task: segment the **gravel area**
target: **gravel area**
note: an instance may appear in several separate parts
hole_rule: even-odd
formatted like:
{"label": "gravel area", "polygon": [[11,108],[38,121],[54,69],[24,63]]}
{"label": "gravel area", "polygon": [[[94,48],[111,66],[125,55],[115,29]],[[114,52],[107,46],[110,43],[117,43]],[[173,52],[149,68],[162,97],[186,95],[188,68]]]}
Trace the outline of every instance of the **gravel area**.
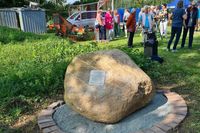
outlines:
{"label": "gravel area", "polygon": [[161,94],[162,93],[157,93],[151,102],[145,107],[130,115],[119,122],[115,124],[107,124],[95,122],[88,119],[82,116],[73,110],[65,104],[59,107],[58,107],[53,116],[53,119],[62,130],[67,133],[126,133],[135,132],[144,129],[152,127],[153,125],[162,121],[168,114],[172,112],[172,105],[167,101],[166,97]]}

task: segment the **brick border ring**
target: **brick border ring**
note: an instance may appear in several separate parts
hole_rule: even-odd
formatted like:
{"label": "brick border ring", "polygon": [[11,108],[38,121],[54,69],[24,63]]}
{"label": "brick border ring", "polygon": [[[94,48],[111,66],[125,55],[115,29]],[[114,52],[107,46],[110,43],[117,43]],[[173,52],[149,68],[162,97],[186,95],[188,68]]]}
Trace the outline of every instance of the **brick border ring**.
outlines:
{"label": "brick border ring", "polygon": [[[173,108],[173,112],[167,115],[165,119],[159,123],[158,123],[154,125],[150,128],[144,129],[140,131],[136,132],[137,133],[166,133],[173,130],[174,129],[183,121],[187,114],[187,106],[183,98],[178,94],[174,92],[159,90],[161,91],[156,91],[159,93],[163,93],[163,95],[167,98],[169,103],[171,104]],[[41,111],[38,116],[38,120],[37,121],[41,132],[44,133],[65,133],[58,127],[53,119],[53,113],[55,112],[56,108],[64,104],[64,101],[57,101],[48,106],[48,108],[44,110]]]}

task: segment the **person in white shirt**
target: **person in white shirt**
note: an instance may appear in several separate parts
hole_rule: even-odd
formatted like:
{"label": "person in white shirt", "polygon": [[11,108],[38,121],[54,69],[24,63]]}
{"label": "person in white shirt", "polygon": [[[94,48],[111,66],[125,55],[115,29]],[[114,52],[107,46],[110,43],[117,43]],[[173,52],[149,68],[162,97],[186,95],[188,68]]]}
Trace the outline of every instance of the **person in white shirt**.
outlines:
{"label": "person in white shirt", "polygon": [[160,30],[161,36],[165,36],[166,38],[167,32],[167,27],[168,19],[168,15],[167,4],[163,4],[162,7],[162,9],[159,14],[160,20]]}
{"label": "person in white shirt", "polygon": [[127,10],[129,9],[125,9],[125,12],[123,18],[124,25],[125,37],[127,37],[127,30],[126,21],[127,23],[128,18],[130,15],[129,11]]}

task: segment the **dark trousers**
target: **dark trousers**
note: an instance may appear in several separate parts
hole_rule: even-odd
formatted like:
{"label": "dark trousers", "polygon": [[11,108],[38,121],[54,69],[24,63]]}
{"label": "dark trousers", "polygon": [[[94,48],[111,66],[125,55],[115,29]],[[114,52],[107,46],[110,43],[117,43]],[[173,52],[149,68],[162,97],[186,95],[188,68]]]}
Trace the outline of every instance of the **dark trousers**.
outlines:
{"label": "dark trousers", "polygon": [[174,43],[173,50],[176,50],[176,48],[180,38],[182,30],[182,27],[172,27],[171,32],[171,36],[169,41],[168,44],[167,48],[170,49],[171,44],[176,34],[176,38]]}
{"label": "dark trousers", "polygon": [[184,28],[183,34],[181,47],[184,47],[186,38],[187,37],[188,29],[189,31],[189,43],[188,47],[191,48],[192,46],[193,38],[195,27],[186,27],[188,28]]}
{"label": "dark trousers", "polygon": [[130,32],[129,38],[128,41],[128,46],[131,47],[133,46],[133,42],[134,32]]}
{"label": "dark trousers", "polygon": [[119,36],[119,24],[118,23],[114,23],[114,29],[115,37],[118,36]]}
{"label": "dark trousers", "polygon": [[106,40],[106,30],[105,26],[99,26],[99,40]]}

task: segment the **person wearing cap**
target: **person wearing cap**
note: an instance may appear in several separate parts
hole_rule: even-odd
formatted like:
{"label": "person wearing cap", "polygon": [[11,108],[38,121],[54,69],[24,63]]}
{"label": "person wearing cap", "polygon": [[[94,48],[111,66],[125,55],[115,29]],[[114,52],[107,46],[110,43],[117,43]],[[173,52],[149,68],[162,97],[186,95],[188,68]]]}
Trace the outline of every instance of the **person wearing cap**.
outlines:
{"label": "person wearing cap", "polygon": [[130,33],[128,41],[128,47],[131,48],[133,47],[133,39],[136,28],[136,11],[133,7],[131,10],[131,12],[130,16],[129,16],[126,24],[127,28],[127,31]]}
{"label": "person wearing cap", "polygon": [[170,48],[172,42],[176,34],[176,37],[173,48],[172,52],[176,52],[177,51],[176,48],[180,38],[182,30],[183,22],[186,18],[187,20],[187,16],[184,9],[183,8],[183,1],[181,0],[177,3],[177,7],[174,10],[172,14],[172,22],[171,35],[170,39],[168,43],[167,50],[170,51],[171,51]]}
{"label": "person wearing cap", "polygon": [[190,8],[189,6],[186,10],[187,15],[187,19],[185,21],[186,26],[184,28],[182,39],[181,48],[184,48],[185,44],[185,42],[187,35],[189,29],[189,41],[188,48],[192,48],[193,37],[195,28],[198,23],[198,10],[195,4],[195,2],[192,2]]}
{"label": "person wearing cap", "polygon": [[168,19],[168,15],[167,4],[163,4],[162,7],[162,11],[161,9],[159,14],[160,22],[160,32],[161,36],[165,36],[166,38],[167,32],[167,27]]}

